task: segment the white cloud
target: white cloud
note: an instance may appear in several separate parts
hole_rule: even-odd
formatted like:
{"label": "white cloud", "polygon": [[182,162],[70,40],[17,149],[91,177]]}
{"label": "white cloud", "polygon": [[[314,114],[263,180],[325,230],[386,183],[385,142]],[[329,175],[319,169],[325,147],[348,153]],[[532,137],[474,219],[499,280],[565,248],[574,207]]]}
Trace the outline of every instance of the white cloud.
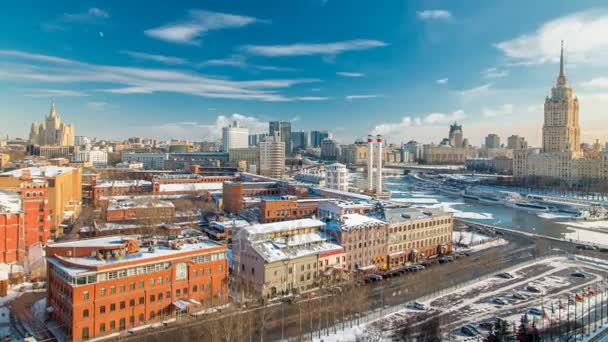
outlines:
{"label": "white cloud", "polygon": [[447,84],[448,82],[448,78],[442,78],[444,79],[440,79],[436,80],[436,83],[439,84]]}
{"label": "white cloud", "polygon": [[559,61],[560,49],[560,41],[564,39],[564,45],[566,56],[566,61],[576,63],[580,62],[605,64],[608,56],[608,35],[603,33],[608,31],[608,11],[604,9],[593,9],[561,17],[544,23],[535,31],[495,44],[496,48],[500,50],[516,64],[532,65],[531,64],[555,63]]}
{"label": "white cloud", "polygon": [[454,121],[461,120],[465,119],[467,116],[463,110],[458,110],[448,114],[434,112],[427,115],[422,119],[422,123],[430,125],[441,124],[446,124],[450,123]]}
{"label": "white cloud", "polygon": [[482,108],[482,115],[487,118],[504,116],[505,115],[509,115],[514,113],[514,106],[511,104],[505,104],[497,108],[485,108],[487,107]]}
{"label": "white cloud", "polygon": [[366,75],[364,73],[354,72],[336,72],[336,75],[346,77],[362,77]]}
{"label": "white cloud", "polygon": [[76,13],[65,13],[63,16],[63,20],[67,22],[86,22],[95,20],[100,19],[105,19],[109,18],[109,13],[105,10],[95,7],[91,7],[86,12]]}
{"label": "white cloud", "polygon": [[303,96],[299,97],[295,97],[296,100],[303,101],[322,101],[330,99],[329,97],[311,96]]}
{"label": "white cloud", "polygon": [[123,50],[119,52],[124,54],[136,59],[152,61],[158,62],[163,64],[172,65],[180,65],[188,63],[185,59],[177,57],[146,53],[134,51],[127,50]]}
{"label": "white cloud", "polygon": [[489,68],[485,70],[481,73],[487,78],[500,78],[504,77],[508,75],[508,71],[506,70],[495,68]]}
{"label": "white cloud", "polygon": [[384,95],[380,94],[369,94],[365,95],[351,95],[345,96],[345,99],[349,101],[361,99],[368,99],[384,97]]}
{"label": "white cloud", "polygon": [[199,67],[220,66],[224,66],[235,67],[245,69],[254,69],[268,71],[296,71],[296,69],[287,67],[279,67],[275,66],[261,65],[251,64],[247,62],[247,57],[242,55],[234,54],[227,58],[221,59],[216,59],[208,60],[204,62],[198,64]]}
{"label": "white cloud", "polygon": [[39,97],[43,98],[50,97],[52,98],[57,97],[78,97],[89,96],[88,94],[83,92],[74,90],[58,89],[31,88],[33,89],[24,89],[25,94],[24,95],[28,97]]}
{"label": "white cloud", "polygon": [[491,83],[487,83],[485,84],[471,88],[460,91],[460,95],[462,96],[463,100],[467,101],[482,95],[487,94],[491,89],[492,85]]}
{"label": "white cloud", "polygon": [[152,68],[123,67],[106,65],[91,64],[57,57],[10,50],[0,50],[0,79],[17,82],[22,81],[33,81],[47,83],[75,84],[80,85],[88,83],[95,84],[99,91],[117,94],[148,94],[161,92],[168,93],[175,93],[214,98],[224,98],[248,100],[270,101],[274,102],[308,100],[307,98],[300,99],[296,96],[287,96],[280,91],[297,84],[318,82],[320,80],[303,78],[291,79],[262,79],[241,81],[205,76],[190,72]]}
{"label": "white cloud", "polygon": [[449,124],[455,121],[467,119],[468,115],[462,110],[457,110],[448,114],[436,112],[430,113],[420,117],[403,116],[399,122],[393,123],[383,123],[374,127],[373,132],[375,134],[382,134],[390,140],[397,141],[403,138],[405,132],[412,131],[409,129],[416,126],[416,130],[423,128],[427,128],[431,126],[440,126]]}
{"label": "white cloud", "polygon": [[286,45],[245,45],[242,49],[251,54],[272,57],[299,56],[310,55],[317,55],[334,56],[347,51],[355,51],[387,46],[388,44],[384,42],[376,40],[357,39],[352,40],[328,43],[309,44],[305,43],[298,43]]}
{"label": "white cloud", "polygon": [[418,11],[417,13],[417,17],[422,20],[448,20],[452,18],[452,16],[450,12],[445,10],[426,10],[422,11]]}
{"label": "white cloud", "polygon": [[108,108],[110,104],[108,102],[98,101],[90,101],[85,104],[86,108],[87,108],[94,111],[100,111],[104,110]]}
{"label": "white cloud", "polygon": [[249,116],[236,113],[229,115],[219,115],[214,122],[210,124],[195,122],[174,122],[166,123],[156,126],[144,126],[135,128],[136,131],[152,135],[161,139],[179,138],[181,139],[196,140],[213,141],[221,138],[221,134],[222,128],[232,124],[234,120],[239,122],[240,126],[249,128],[250,134],[259,133],[263,133],[268,131],[268,121],[256,116]]}
{"label": "white cloud", "polygon": [[598,77],[585,82],[581,83],[581,87],[586,88],[597,88],[601,89],[608,88],[608,77]]}
{"label": "white cloud", "polygon": [[146,30],[143,32],[149,37],[173,43],[200,45],[199,38],[204,34],[210,31],[223,29],[238,28],[262,21],[256,18],[245,16],[215,12],[199,10],[190,10],[188,19],[180,22],[169,24],[159,27]]}

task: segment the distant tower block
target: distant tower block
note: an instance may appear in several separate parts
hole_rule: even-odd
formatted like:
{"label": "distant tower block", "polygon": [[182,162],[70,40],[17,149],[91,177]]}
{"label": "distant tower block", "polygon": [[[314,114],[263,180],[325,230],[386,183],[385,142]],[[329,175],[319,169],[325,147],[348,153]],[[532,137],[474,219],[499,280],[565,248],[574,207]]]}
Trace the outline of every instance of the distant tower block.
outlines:
{"label": "distant tower block", "polygon": [[381,193],[383,189],[382,186],[382,162],[383,158],[382,151],[383,139],[381,135],[377,135],[376,139],[377,143],[377,176],[376,174],[377,179],[376,192]]}
{"label": "distant tower block", "polygon": [[374,172],[373,171],[374,168],[373,161],[374,139],[372,135],[368,135],[368,140],[367,138],[368,146],[368,158],[367,171],[368,187],[368,191],[373,191],[374,184],[373,179]]}

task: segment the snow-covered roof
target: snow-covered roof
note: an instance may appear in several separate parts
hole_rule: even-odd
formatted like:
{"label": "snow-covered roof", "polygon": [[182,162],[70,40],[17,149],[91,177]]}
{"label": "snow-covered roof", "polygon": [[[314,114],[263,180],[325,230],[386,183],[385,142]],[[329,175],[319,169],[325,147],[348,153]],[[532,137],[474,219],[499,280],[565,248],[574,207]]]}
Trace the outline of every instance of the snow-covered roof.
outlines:
{"label": "snow-covered roof", "polygon": [[207,190],[205,191],[222,190],[223,188],[223,182],[214,182],[210,183],[189,183],[167,184],[159,184],[159,192],[179,192],[196,191]]}
{"label": "snow-covered roof", "polygon": [[102,237],[89,239],[85,239],[49,244],[49,247],[69,248],[74,247],[113,247],[123,245],[125,242],[125,240],[133,239],[137,239],[139,236],[108,236],[106,237]]}
{"label": "snow-covered roof", "polygon": [[55,177],[59,175],[64,174],[76,169],[77,168],[72,167],[54,166],[40,166],[38,167],[26,167],[28,168],[17,169],[1,173],[0,176],[8,176],[17,178],[22,176],[24,170],[29,170],[31,177],[35,178],[46,177]]}
{"label": "snow-covered roof", "polygon": [[273,262],[283,260],[298,258],[310,255],[315,255],[337,250],[342,250],[342,246],[328,242],[327,238],[323,233],[317,232],[307,234],[297,235],[286,237],[282,237],[270,240],[258,241],[252,243],[253,249],[267,262]]}
{"label": "snow-covered roof", "polygon": [[336,231],[341,230],[347,231],[357,229],[361,229],[373,227],[386,224],[386,222],[380,220],[375,218],[359,214],[347,214],[340,216],[340,222],[333,220],[327,224],[327,229]]}
{"label": "snow-covered roof", "polygon": [[0,190],[0,213],[17,213],[21,211],[21,196],[17,192],[6,190]]}
{"label": "snow-covered roof", "polygon": [[150,186],[153,184],[149,181],[143,180],[102,180],[96,183],[96,187],[124,187],[145,186]]}
{"label": "snow-covered roof", "polygon": [[354,199],[367,200],[371,200],[374,199],[370,196],[351,192],[332,189],[323,187],[310,187],[314,190],[327,193],[349,197]]}
{"label": "snow-covered roof", "polygon": [[239,219],[238,219],[233,220],[217,221],[213,221],[208,225],[211,227],[216,228],[219,230],[224,230],[227,228],[238,228],[245,227],[251,225],[247,221]]}
{"label": "snow-covered roof", "polygon": [[342,227],[344,229],[354,229],[359,228],[363,226],[376,225],[382,225],[386,223],[375,218],[359,214],[346,214],[341,216],[343,222]]}
{"label": "snow-covered roof", "polygon": [[[179,249],[175,249],[163,244],[156,245],[152,252],[146,248],[142,248],[136,253],[128,254],[119,259],[116,258],[100,260],[95,257],[90,256],[84,257],[69,257],[55,256],[47,259],[50,261],[55,261],[54,264],[62,268],[72,276],[91,271],[88,267],[96,267],[110,265],[122,266],[123,263],[152,258],[177,256],[180,254],[195,251],[201,251],[222,246],[210,240],[191,240],[194,242],[182,244]],[[111,247],[123,245],[123,236],[110,236],[91,239],[86,239],[62,243],[57,243],[50,246],[52,247]],[[65,261],[75,266],[67,266],[59,261]],[[135,238],[137,237],[131,236],[125,238]]]}
{"label": "snow-covered roof", "polygon": [[321,227],[325,225],[325,223],[319,220],[315,219],[306,218],[304,219],[293,220],[287,221],[277,222],[262,224],[257,224],[245,227],[246,230],[251,234],[262,234],[293,230],[298,229],[308,228]]}
{"label": "snow-covered roof", "polygon": [[148,197],[146,196],[142,196],[131,199],[120,200],[112,201],[109,205],[107,209],[110,210],[117,210],[131,208],[152,208],[150,207],[161,208],[174,207],[174,204],[170,202]]}

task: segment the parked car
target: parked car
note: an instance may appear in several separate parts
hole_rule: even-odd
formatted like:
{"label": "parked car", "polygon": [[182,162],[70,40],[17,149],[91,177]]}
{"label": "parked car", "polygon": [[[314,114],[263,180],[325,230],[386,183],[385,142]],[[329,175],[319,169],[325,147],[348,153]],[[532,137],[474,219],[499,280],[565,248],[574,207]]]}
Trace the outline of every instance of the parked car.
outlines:
{"label": "parked car", "polygon": [[504,299],[499,297],[496,297],[492,299],[492,303],[502,305],[507,305],[508,303],[508,301]]}
{"label": "parked car", "polygon": [[533,315],[538,316],[542,316],[543,313],[541,309],[537,308],[531,308],[527,310],[527,313]]}
{"label": "parked car", "polygon": [[426,268],[424,265],[414,265],[416,271],[423,270]]}
{"label": "parked car", "polygon": [[439,258],[439,263],[443,263],[452,262],[454,261],[454,258],[451,256],[446,256]]}
{"label": "parked car", "polygon": [[521,300],[525,300],[529,298],[528,296],[520,292],[514,292],[512,295],[513,298],[516,299]]}
{"label": "parked car", "polygon": [[425,304],[418,302],[414,302],[412,305],[412,307],[418,310],[428,310],[428,308]]}
{"label": "parked car", "polygon": [[525,289],[530,292],[537,293],[541,293],[542,291],[539,287],[532,285],[527,285]]}
{"label": "parked car", "polygon": [[586,275],[580,272],[575,272],[571,274],[572,277],[583,278],[587,277],[586,276]]}
{"label": "parked car", "polygon": [[507,272],[502,272],[504,273],[500,273],[496,275],[498,277],[504,279],[513,279],[515,278],[512,274]]}
{"label": "parked car", "polygon": [[383,277],[380,275],[373,274],[375,275],[371,275],[367,278],[370,279],[372,282],[379,281],[383,280]]}
{"label": "parked car", "polygon": [[479,331],[472,326],[470,325],[466,325],[461,328],[461,332],[466,335],[469,336],[473,337],[479,335]]}

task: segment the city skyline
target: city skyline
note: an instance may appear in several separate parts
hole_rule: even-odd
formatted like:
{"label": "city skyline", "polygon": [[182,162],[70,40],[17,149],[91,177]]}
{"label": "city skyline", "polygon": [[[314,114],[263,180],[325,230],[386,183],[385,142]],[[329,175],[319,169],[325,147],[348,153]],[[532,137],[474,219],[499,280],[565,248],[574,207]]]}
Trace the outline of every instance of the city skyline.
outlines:
{"label": "city skyline", "polygon": [[[596,6],[601,2],[587,1],[540,6],[542,12],[532,9],[526,18],[519,17],[518,6],[477,3],[457,5],[439,1],[407,4],[392,2],[381,8],[334,1],[308,1],[291,7],[261,8],[245,3],[231,5],[180,3],[174,8],[153,11],[146,18],[130,22],[125,19],[138,8],[120,6],[116,3],[41,6],[24,21],[16,21],[23,8],[8,6],[9,19],[0,26],[17,34],[0,39],[0,80],[6,91],[1,95],[6,107],[1,115],[8,121],[0,134],[26,138],[30,123],[47,111],[52,98],[57,102],[64,120],[78,127],[75,134],[111,138],[145,135],[162,139],[216,140],[221,134],[221,128],[236,119],[253,133],[268,131],[268,121],[291,121],[294,130],[331,130],[338,141],[346,143],[371,133],[382,133],[390,143],[412,140],[437,143],[448,134],[448,125],[455,120],[463,125],[464,135],[477,146],[488,133],[496,133],[504,139],[512,134],[523,136],[534,146],[540,146],[542,119],[542,97],[547,96],[546,85],[553,83],[559,60],[559,41],[563,39],[569,81],[578,93],[581,105],[581,142],[604,141],[608,131],[600,118],[607,101],[604,61],[608,40],[590,38],[594,31],[603,29],[607,11]],[[496,24],[490,30],[474,27],[490,21]],[[515,18],[521,23],[516,28],[506,24]],[[376,17],[382,17],[386,23],[379,26]]]}

